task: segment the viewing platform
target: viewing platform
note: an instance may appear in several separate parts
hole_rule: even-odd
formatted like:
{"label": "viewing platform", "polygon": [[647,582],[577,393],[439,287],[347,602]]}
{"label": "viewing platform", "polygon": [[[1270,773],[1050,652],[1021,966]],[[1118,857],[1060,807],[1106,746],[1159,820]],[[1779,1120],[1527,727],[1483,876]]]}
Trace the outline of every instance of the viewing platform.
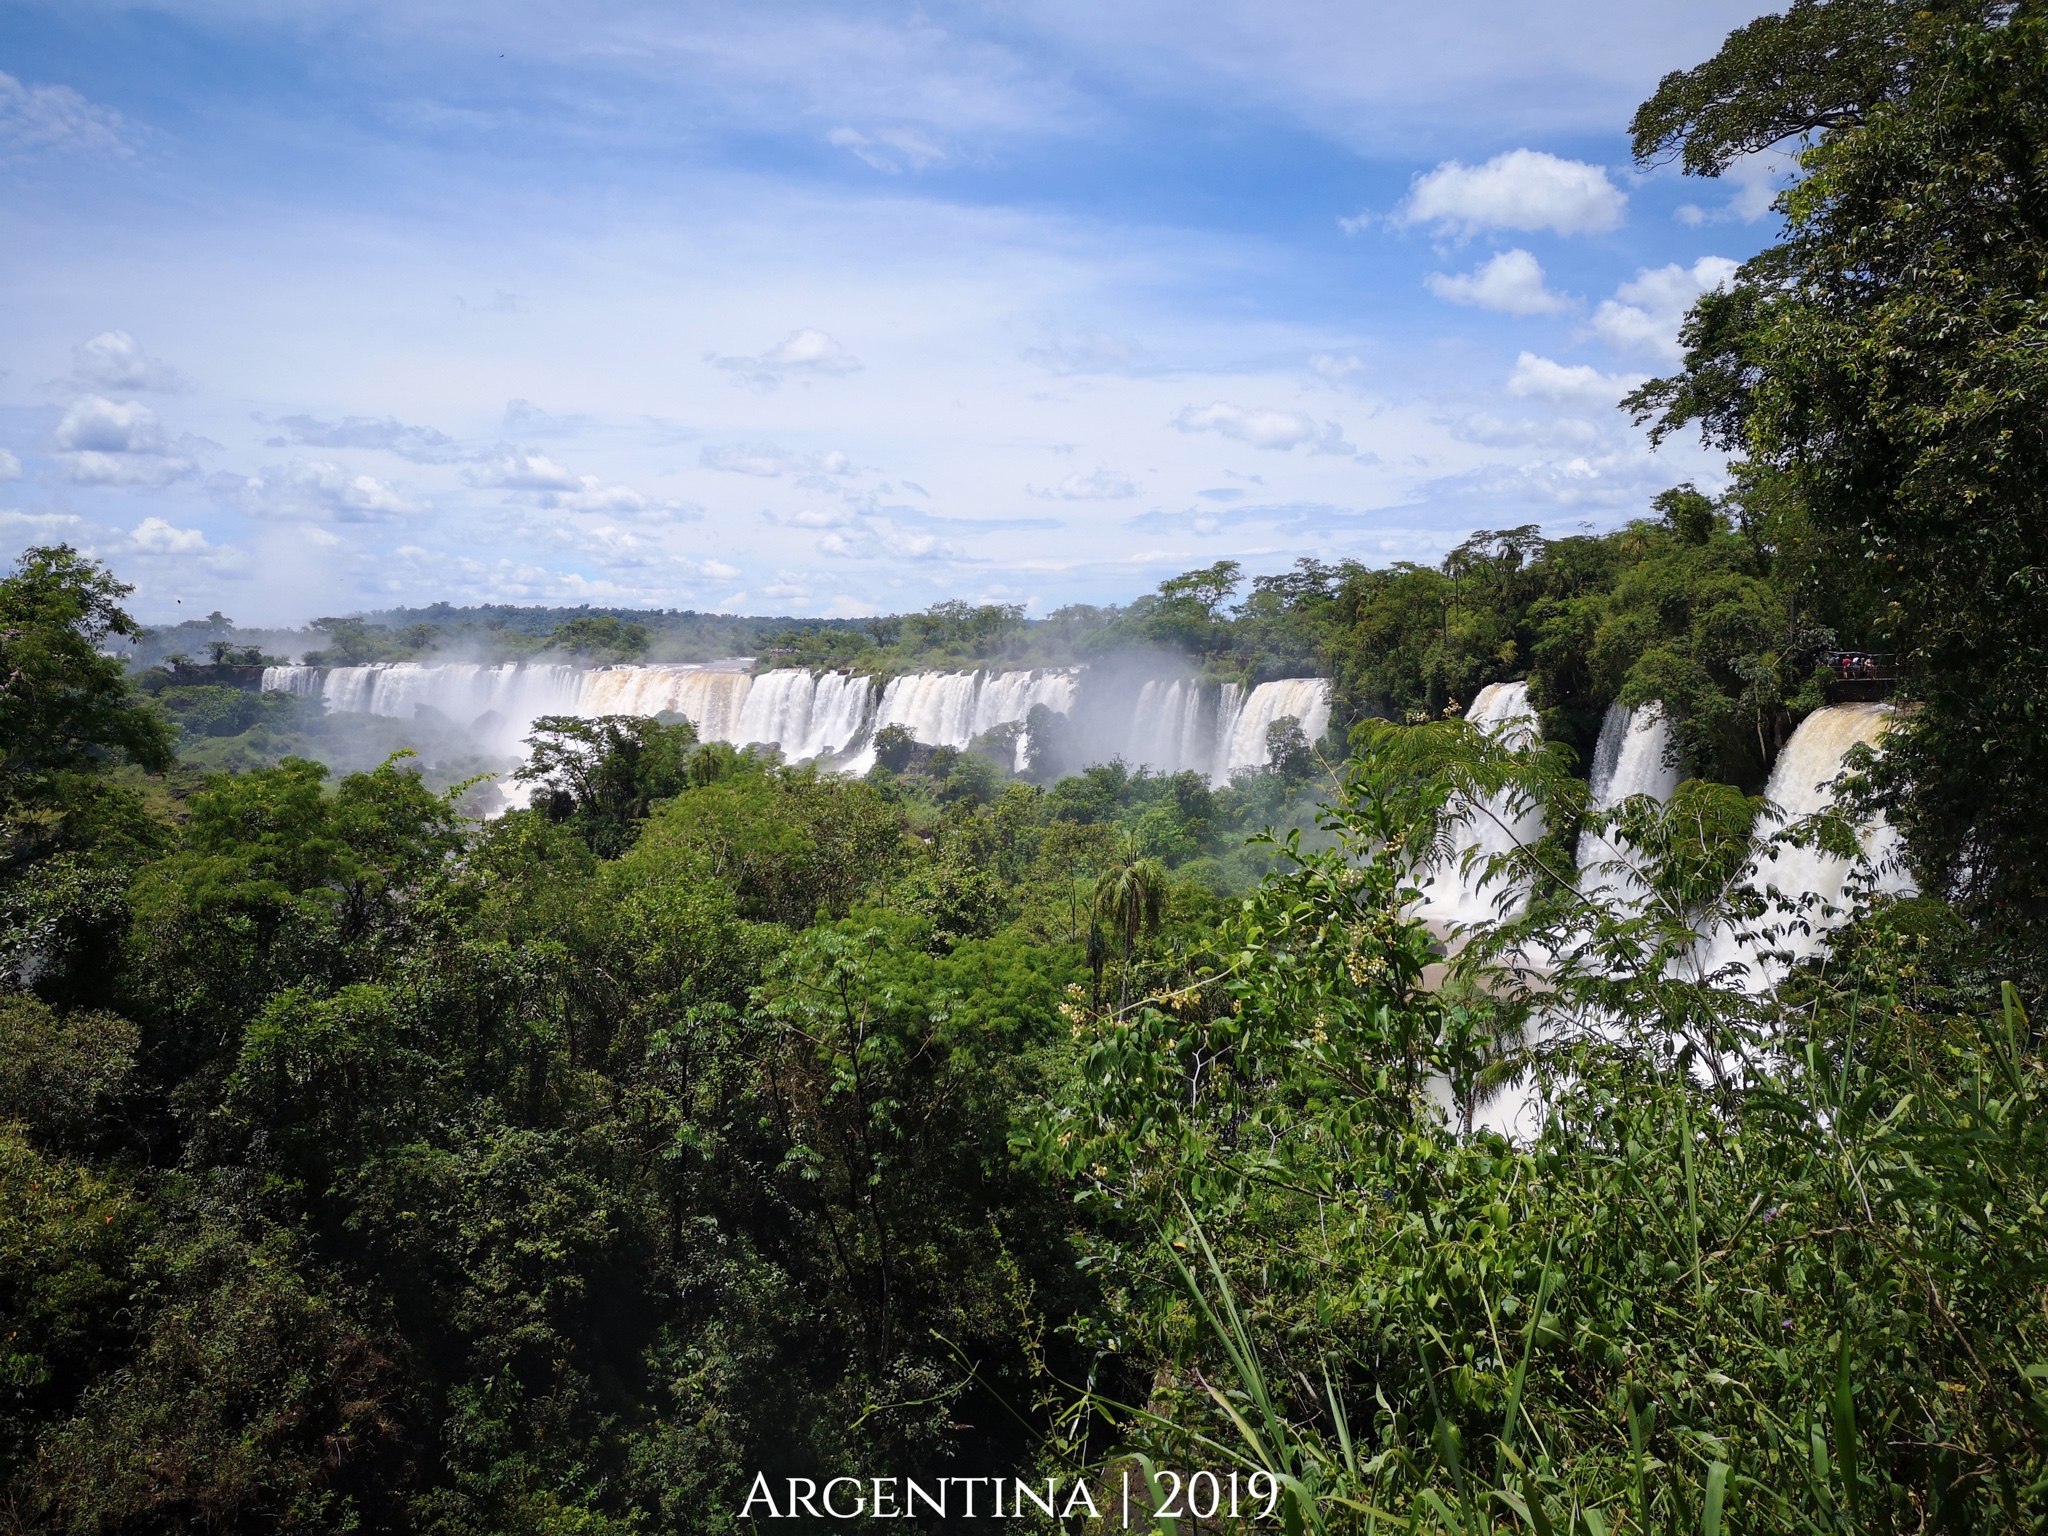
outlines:
{"label": "viewing platform", "polygon": [[1824,687],[1826,699],[1831,704],[1881,702],[1890,698],[1899,682],[1895,655],[1884,653],[1843,651],[1824,654],[1822,660],[1830,675]]}

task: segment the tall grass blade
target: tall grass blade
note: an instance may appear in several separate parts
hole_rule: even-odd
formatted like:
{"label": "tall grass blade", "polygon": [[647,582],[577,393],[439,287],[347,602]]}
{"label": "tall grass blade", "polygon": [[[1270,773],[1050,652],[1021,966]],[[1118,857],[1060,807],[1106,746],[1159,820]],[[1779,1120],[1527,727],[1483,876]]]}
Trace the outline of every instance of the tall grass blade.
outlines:
{"label": "tall grass blade", "polygon": [[1835,1459],[1845,1490],[1845,1505],[1853,1524],[1860,1523],[1860,1490],[1857,1428],[1850,1369],[1850,1346],[1848,1329],[1844,1325],[1841,1335],[1837,1375],[1834,1388],[1832,1408],[1836,1442]]}
{"label": "tall grass blade", "polygon": [[1730,1468],[1727,1463],[1715,1462],[1710,1465],[1707,1476],[1701,1522],[1701,1536],[1721,1536],[1724,1503]]}
{"label": "tall grass blade", "polygon": [[[1556,1278],[1551,1262],[1555,1249],[1554,1234],[1546,1254],[1536,1299],[1526,1328],[1522,1358],[1511,1379],[1500,1440],[1503,1462],[1512,1452],[1518,1426],[1522,1398],[1539,1326]],[[1496,1475],[1504,1477],[1504,1470],[1497,1462]]]}

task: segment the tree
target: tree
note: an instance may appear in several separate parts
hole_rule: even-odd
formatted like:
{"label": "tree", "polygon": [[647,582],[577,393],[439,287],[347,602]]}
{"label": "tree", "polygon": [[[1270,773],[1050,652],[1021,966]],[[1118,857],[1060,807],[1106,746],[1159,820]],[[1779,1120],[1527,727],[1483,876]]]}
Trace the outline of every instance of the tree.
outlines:
{"label": "tree", "polygon": [[578,616],[557,626],[548,643],[550,648],[581,658],[603,661],[634,661],[645,655],[651,643],[649,632],[644,625],[636,622],[623,623],[614,615]]}
{"label": "tree", "polygon": [[1121,943],[1126,970],[1121,985],[1122,1005],[1128,1004],[1129,974],[1140,936],[1157,930],[1166,905],[1168,882],[1164,868],[1156,858],[1138,856],[1134,846],[1125,846],[1121,858],[1098,874],[1093,888],[1093,911],[1096,919],[1106,923]]}
{"label": "tree", "polygon": [[301,658],[306,665],[344,666],[413,658],[430,649],[441,632],[434,626],[421,622],[399,629],[371,624],[358,617],[323,617],[314,619],[310,627],[324,632],[331,638],[327,648],[308,651]]}
{"label": "tree", "polygon": [[517,780],[540,785],[542,802],[555,820],[571,820],[600,857],[614,858],[626,850],[655,803],[687,789],[698,740],[695,726],[686,720],[672,724],[642,717],[613,716],[587,720],[563,715],[538,719],[527,741],[533,755],[514,775]]}
{"label": "tree", "polygon": [[130,689],[122,662],[102,649],[115,637],[136,638],[141,630],[118,603],[132,588],[67,545],[24,551],[11,574],[0,580],[0,811],[33,799],[48,791],[53,776],[95,768],[125,758],[159,773],[174,762],[171,730],[159,712]]}
{"label": "tree", "polygon": [[661,884],[715,884],[733,892],[741,915],[802,929],[824,912],[837,918],[877,883],[887,879],[904,852],[899,817],[872,785],[798,770],[767,769],[741,761],[742,769],[675,798],[654,814],[619,868],[623,879]]}
{"label": "tree", "polygon": [[1242,582],[1242,567],[1238,562],[1225,560],[1206,568],[1188,572],[1160,583],[1159,596],[1166,605],[1191,604],[1199,610],[1203,618],[1212,621],[1218,618],[1221,609]]}
{"label": "tree", "polygon": [[900,621],[901,648],[913,657],[922,653],[968,659],[986,656],[1023,623],[1023,605],[972,605],[958,599],[936,603],[923,613],[903,616]]}
{"label": "tree", "polygon": [[1314,769],[1313,745],[1308,741],[1297,717],[1284,715],[1269,724],[1266,735],[1268,771],[1295,782],[1306,779]]}
{"label": "tree", "polygon": [[898,724],[892,724],[883,727],[875,734],[874,743],[877,763],[892,773],[899,773],[908,767],[916,747],[915,735],[909,726]]}
{"label": "tree", "polygon": [[1735,32],[1712,61],[1665,79],[1632,125],[1639,162],[1679,159],[1692,174],[1717,175],[1742,155],[1790,140],[1800,146],[1798,183],[1779,198],[1786,238],[1745,264],[1727,289],[1704,297],[1686,322],[1684,370],[1642,387],[1628,403],[1659,437],[1690,426],[1764,480],[1831,546],[1824,581],[1881,593],[1882,647],[1900,654],[1905,695],[1919,705],[1893,732],[1874,784],[1906,832],[1925,885],[1952,895],[2008,936],[2048,934],[2048,709],[2048,429],[2038,405],[2048,390],[2048,357],[2039,340],[2048,317],[2048,18],[2039,4],[1917,4],[1807,0]]}
{"label": "tree", "polygon": [[1190,571],[1162,582],[1156,593],[1139,598],[1131,606],[1119,630],[1150,643],[1199,655],[1227,647],[1231,633],[1221,610],[1242,582],[1242,568],[1237,562],[1225,560],[1207,568]]}

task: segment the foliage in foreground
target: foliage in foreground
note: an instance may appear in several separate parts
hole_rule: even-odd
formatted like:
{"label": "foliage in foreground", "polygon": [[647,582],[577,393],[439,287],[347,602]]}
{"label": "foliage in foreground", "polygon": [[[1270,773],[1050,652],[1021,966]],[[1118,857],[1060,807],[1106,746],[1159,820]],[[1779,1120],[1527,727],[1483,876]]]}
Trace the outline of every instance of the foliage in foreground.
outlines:
{"label": "foliage in foreground", "polygon": [[[2042,1494],[2042,1073],[2036,1035],[1939,902],[1880,909],[1775,992],[1675,964],[1704,927],[1793,925],[1747,875],[1758,838],[1842,838],[1839,825],[1772,832],[1737,787],[1700,783],[1610,817],[1655,899],[1590,917],[1553,840],[1503,856],[1528,905],[1470,940],[1446,975],[1435,938],[1405,916],[1407,880],[1468,807],[1541,799],[1559,828],[1587,815],[1564,748],[1513,753],[1456,722],[1366,729],[1320,850],[1297,832],[1225,876],[1218,829],[1296,804],[1306,759],[1225,790],[1102,767],[1047,789],[982,779],[932,754],[859,782],[788,769],[656,721],[548,721],[532,743],[536,806],[478,826],[398,759],[339,779],[304,760],[203,780],[147,777],[161,727],[66,636],[118,622],[115,585],[80,563],[31,588],[10,642],[49,660],[16,706],[58,722],[6,778],[0,1066],[0,1476],[12,1525],[39,1530],[715,1531],[732,1528],[752,1475],[1008,1476],[1135,1451],[1184,1465],[1249,1457],[1289,1476],[1288,1518],[1319,1527],[1907,1529],[2026,1529]],[[1517,1077],[1542,1091],[1544,1127],[1521,1144],[1466,1125]],[[1271,868],[1240,906],[1218,894]]]}
{"label": "foliage in foreground", "polygon": [[[1291,1476],[1296,1515],[1312,1529],[1542,1530],[2034,1530],[2048,1497],[2048,1068],[2018,996],[1983,980],[1962,929],[1936,903],[1906,902],[1876,911],[1822,965],[1771,994],[1668,963],[1671,937],[1736,912],[1767,936],[1799,920],[1755,886],[1759,835],[1687,805],[1623,807],[1639,898],[1590,912],[1574,893],[1539,891],[1524,914],[1474,932],[1447,979],[1424,989],[1433,940],[1405,911],[1415,861],[1456,817],[1508,790],[1543,799],[1570,783],[1441,726],[1370,739],[1331,818],[1345,845],[1273,879],[1220,934],[1201,981],[1119,1014],[1075,1010],[1088,1087],[1044,1120],[1041,1145],[1080,1185],[1107,1304],[1087,1325],[1099,1345],[1159,1362],[1144,1412],[1089,1404],[1163,1465],[1227,1461]],[[1506,1077],[1528,1092],[1523,1140],[1457,1130],[1458,1116]],[[1721,889],[1702,909],[1702,871],[1716,871]]]}

